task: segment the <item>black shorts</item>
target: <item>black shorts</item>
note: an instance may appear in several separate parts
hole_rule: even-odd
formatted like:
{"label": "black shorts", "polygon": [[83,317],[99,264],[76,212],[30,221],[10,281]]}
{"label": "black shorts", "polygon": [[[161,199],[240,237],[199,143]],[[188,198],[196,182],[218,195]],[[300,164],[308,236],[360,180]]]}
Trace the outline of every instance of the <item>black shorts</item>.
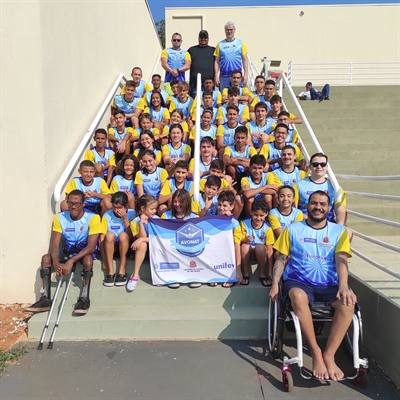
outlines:
{"label": "black shorts", "polygon": [[293,288],[298,288],[303,290],[307,294],[309,301],[310,305],[313,306],[315,302],[323,302],[327,307],[336,300],[336,296],[338,292],[338,285],[324,286],[313,286],[297,281],[291,280],[287,280],[283,282],[282,301],[284,303],[288,297],[289,291]]}

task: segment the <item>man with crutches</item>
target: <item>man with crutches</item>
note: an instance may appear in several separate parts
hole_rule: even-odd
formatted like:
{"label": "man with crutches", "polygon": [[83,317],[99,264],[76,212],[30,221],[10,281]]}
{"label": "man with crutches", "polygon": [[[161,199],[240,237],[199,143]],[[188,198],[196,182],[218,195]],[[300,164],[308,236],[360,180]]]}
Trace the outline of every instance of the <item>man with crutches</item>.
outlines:
{"label": "man with crutches", "polygon": [[[80,294],[74,308],[74,313],[82,315],[88,312],[90,305],[89,295],[90,281],[93,274],[93,262],[99,235],[102,231],[100,216],[84,209],[85,194],[79,190],[72,190],[67,197],[68,211],[60,212],[54,217],[51,236],[50,247],[50,252],[42,257],[40,274],[42,279],[43,285],[40,299],[35,303],[25,309],[26,311],[37,312],[42,312],[50,310],[52,303],[50,291],[51,285],[51,274],[53,266],[56,274],[61,277],[70,274],[71,270],[75,270],[76,263],[79,261],[83,266],[82,274],[83,280],[82,288]],[[65,245],[60,256],[60,245],[62,237],[65,241]]]}

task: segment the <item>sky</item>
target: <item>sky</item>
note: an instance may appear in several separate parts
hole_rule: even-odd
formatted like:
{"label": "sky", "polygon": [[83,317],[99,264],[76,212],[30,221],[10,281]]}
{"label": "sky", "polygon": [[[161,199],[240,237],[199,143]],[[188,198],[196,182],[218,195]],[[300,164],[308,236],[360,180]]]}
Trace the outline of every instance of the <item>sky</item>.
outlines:
{"label": "sky", "polygon": [[[165,7],[189,7],[213,7],[226,6],[230,7],[235,6],[244,6],[244,0],[162,0],[148,0],[149,5],[152,13],[154,22],[157,22],[165,18],[165,13],[164,11]],[[294,5],[314,5],[322,4],[326,5],[331,4],[375,4],[379,3],[390,4],[398,3],[398,0],[387,0],[383,1],[377,0],[373,1],[365,0],[329,0],[325,1],[319,0],[320,1],[312,0],[247,0],[245,3],[246,6],[266,6],[271,5],[275,6]]]}

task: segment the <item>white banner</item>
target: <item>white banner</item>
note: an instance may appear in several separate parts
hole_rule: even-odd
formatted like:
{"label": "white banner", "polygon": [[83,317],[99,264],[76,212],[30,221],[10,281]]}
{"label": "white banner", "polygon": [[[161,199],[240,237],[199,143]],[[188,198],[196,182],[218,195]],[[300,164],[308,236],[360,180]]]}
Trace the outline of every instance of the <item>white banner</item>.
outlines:
{"label": "white banner", "polygon": [[149,242],[150,262],[153,285],[162,285],[174,283],[187,283],[194,282],[209,283],[236,282],[236,268],[233,237],[233,226],[231,217],[221,215],[208,217],[179,220],[149,219]]}

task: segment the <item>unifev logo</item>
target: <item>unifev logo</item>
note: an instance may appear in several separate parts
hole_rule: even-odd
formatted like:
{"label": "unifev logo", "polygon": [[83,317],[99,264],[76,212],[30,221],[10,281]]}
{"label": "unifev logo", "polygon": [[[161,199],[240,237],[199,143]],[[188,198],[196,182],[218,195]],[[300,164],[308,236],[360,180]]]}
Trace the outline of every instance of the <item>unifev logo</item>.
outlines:
{"label": "unifev logo", "polygon": [[76,230],[73,228],[67,228],[66,227],[65,232],[73,232]]}
{"label": "unifev logo", "polygon": [[205,247],[209,240],[208,238],[204,239],[204,233],[203,229],[199,227],[194,224],[189,222],[176,231],[175,240],[175,246],[178,252],[184,255],[192,257],[200,255],[204,250]]}
{"label": "unifev logo", "polygon": [[195,261],[190,261],[189,266],[191,268],[196,268],[197,266]]}
{"label": "unifev logo", "polygon": [[329,243],[329,238],[328,237],[324,237],[323,240],[324,243]]}

